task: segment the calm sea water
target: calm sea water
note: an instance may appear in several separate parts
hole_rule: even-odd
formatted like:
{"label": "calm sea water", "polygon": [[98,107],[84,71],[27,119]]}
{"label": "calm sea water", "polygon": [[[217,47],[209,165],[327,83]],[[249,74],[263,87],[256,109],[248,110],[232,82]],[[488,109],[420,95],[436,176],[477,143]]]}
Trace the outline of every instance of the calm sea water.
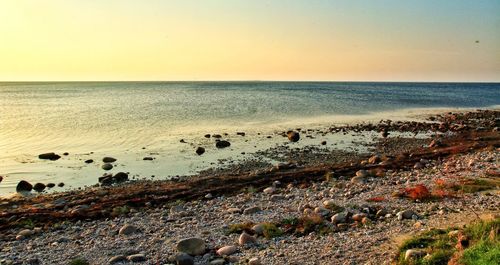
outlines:
{"label": "calm sea water", "polygon": [[[74,187],[94,183],[103,172],[100,168],[100,163],[86,165],[81,161],[92,158],[98,162],[105,154],[119,158],[115,171],[128,171],[134,174],[162,176],[190,173],[209,166],[218,159],[236,156],[243,150],[251,151],[259,149],[250,139],[258,133],[270,133],[275,130],[283,130],[301,125],[343,122],[351,120],[389,116],[415,108],[482,108],[500,105],[500,84],[444,83],[341,83],[295,82],[122,82],[70,82],[66,83],[0,83],[0,175],[6,176],[0,186],[0,194],[11,193],[20,178],[35,182],[64,182]],[[221,133],[228,132],[233,144],[231,149],[220,151],[212,147],[213,143],[202,136],[207,133]],[[37,160],[37,155],[44,152],[70,152],[69,156],[54,162]],[[193,155],[193,148],[199,145],[207,147],[207,154],[200,157]],[[245,141],[233,135],[237,131],[246,131]],[[142,160],[142,156],[155,156],[157,160],[147,163]],[[188,144],[179,143],[179,139],[186,139]]]}

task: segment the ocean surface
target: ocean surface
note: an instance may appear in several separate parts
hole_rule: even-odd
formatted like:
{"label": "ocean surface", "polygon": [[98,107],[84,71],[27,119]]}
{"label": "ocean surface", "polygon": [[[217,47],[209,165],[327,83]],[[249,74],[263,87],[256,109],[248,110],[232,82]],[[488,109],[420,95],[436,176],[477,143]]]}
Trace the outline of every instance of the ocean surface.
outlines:
{"label": "ocean surface", "polygon": [[[57,82],[53,83],[0,83],[0,176],[4,176],[0,186],[0,196],[15,192],[15,186],[20,179],[36,182],[66,183],[66,188],[73,188],[97,183],[97,178],[104,173],[101,160],[103,156],[112,156],[118,159],[112,172],[125,171],[133,175],[160,178],[176,175],[190,174],[217,164],[217,160],[226,158],[243,159],[242,150],[249,153],[281,143],[287,139],[276,138],[268,139],[261,136],[301,126],[321,126],[366,121],[377,121],[383,118],[408,118],[427,111],[470,108],[492,108],[500,105],[500,83],[363,83],[341,82]],[[232,144],[230,148],[219,150],[214,147],[214,140],[202,137],[207,134],[226,133]],[[57,161],[44,161],[37,158],[38,154],[46,152],[70,153]],[[207,153],[201,156],[195,155],[194,150],[198,146],[207,147]],[[145,156],[155,157],[155,161],[142,161]],[[97,163],[85,164],[85,159],[94,159]],[[236,136],[238,131],[246,132],[246,137]],[[186,143],[181,143],[179,139],[185,139]]]}

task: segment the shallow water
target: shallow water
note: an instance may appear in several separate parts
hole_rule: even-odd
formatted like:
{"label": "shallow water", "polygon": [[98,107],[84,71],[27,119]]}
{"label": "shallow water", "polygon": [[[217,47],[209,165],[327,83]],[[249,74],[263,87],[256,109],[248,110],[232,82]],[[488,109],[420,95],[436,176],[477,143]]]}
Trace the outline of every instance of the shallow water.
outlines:
{"label": "shallow water", "polygon": [[[268,139],[263,136],[291,128],[366,121],[377,121],[381,118],[403,118],[429,110],[444,108],[484,108],[500,104],[500,84],[418,83],[325,83],[291,82],[105,82],[98,83],[81,82],[65,83],[0,83],[0,175],[5,176],[0,186],[0,195],[13,192],[18,181],[24,179],[33,182],[63,182],[72,187],[94,184],[102,173],[100,160],[104,155],[118,158],[114,172],[124,171],[143,176],[165,177],[175,175],[189,174],[214,165],[218,159],[232,158],[243,158],[242,151],[249,153],[287,142],[279,136]],[[218,150],[213,145],[213,139],[204,139],[204,133],[225,133],[232,144],[230,149]],[[348,148],[353,139],[346,136],[329,136],[329,147]],[[71,153],[57,161],[40,161],[37,155],[44,152]],[[197,145],[207,147],[207,153],[198,157],[194,152]],[[321,139],[309,139],[298,144],[318,144]],[[143,156],[154,156],[156,161],[142,161]],[[93,158],[97,163],[86,165],[82,161]],[[345,137],[345,145],[337,145],[341,140],[334,137]],[[245,138],[234,134],[239,131],[247,132]],[[185,139],[188,143],[180,143],[179,139]]]}

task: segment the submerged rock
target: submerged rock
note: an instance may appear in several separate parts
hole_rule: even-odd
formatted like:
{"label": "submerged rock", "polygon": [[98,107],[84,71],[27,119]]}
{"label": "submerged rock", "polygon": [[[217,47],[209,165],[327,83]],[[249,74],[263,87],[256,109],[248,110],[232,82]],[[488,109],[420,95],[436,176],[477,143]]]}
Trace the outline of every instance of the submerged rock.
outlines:
{"label": "submerged rock", "polygon": [[55,185],[54,183],[48,183],[47,186],[48,188],[52,188],[56,186]]}
{"label": "submerged rock", "polygon": [[93,159],[89,159],[84,161],[86,162],[84,163],[89,164],[94,162],[94,160]]}
{"label": "submerged rock", "polygon": [[36,183],[33,188],[34,190],[38,192],[42,192],[46,187],[46,185],[42,183]]}
{"label": "submerged rock", "polygon": [[113,167],[113,165],[109,163],[106,163],[102,165],[102,169],[107,170],[111,170]]}
{"label": "submerged rock", "polygon": [[39,157],[39,159],[50,160],[54,161],[59,159],[60,157],[61,159],[61,156],[56,154],[52,152],[51,153],[47,153],[41,154],[37,157]]}
{"label": "submerged rock", "polygon": [[28,182],[24,180],[22,180],[17,184],[16,188],[16,192],[29,192],[33,189],[33,185]]}
{"label": "submerged rock", "polygon": [[230,146],[231,145],[229,141],[223,140],[216,142],[216,147],[219,148],[225,148]]}
{"label": "submerged rock", "polygon": [[195,152],[197,153],[195,154],[202,155],[204,152],[205,154],[205,148],[201,147],[198,147]]}
{"label": "submerged rock", "polygon": [[112,163],[118,160],[112,157],[105,157],[101,160],[105,163]]}
{"label": "submerged rock", "polygon": [[295,142],[299,141],[300,138],[300,134],[298,132],[292,131],[288,131],[287,134],[288,139],[292,142]]}

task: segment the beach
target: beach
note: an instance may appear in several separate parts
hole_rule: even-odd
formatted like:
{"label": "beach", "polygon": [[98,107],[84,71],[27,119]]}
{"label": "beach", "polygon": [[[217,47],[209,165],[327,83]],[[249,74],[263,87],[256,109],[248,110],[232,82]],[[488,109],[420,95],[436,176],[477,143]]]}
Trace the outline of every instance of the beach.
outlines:
{"label": "beach", "polygon": [[[15,197],[1,202],[2,255],[0,261],[6,264],[63,264],[80,259],[93,264],[302,264],[390,264],[398,260],[397,249],[402,239],[432,228],[463,225],[478,219],[497,220],[499,212],[499,155],[498,110],[463,111],[428,115],[421,121],[385,121],[319,128],[316,134],[358,135],[362,140],[354,142],[352,149],[325,149],[321,142],[315,145],[293,146],[295,138],[290,132],[281,132],[285,144],[257,152],[253,159],[242,160],[223,167],[215,167],[191,176],[181,176],[168,180],[131,180],[63,192],[44,194],[32,197]],[[304,140],[321,141],[306,129],[296,128],[292,132],[300,136],[298,143]]]}

